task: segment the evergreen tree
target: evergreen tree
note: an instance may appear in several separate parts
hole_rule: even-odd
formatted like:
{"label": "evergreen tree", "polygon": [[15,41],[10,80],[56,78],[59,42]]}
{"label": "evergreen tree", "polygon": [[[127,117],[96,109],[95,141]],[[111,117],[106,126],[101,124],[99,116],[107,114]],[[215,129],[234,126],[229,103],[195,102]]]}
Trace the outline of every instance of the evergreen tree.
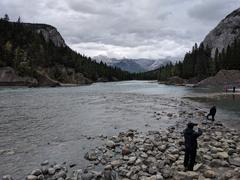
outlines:
{"label": "evergreen tree", "polygon": [[17,20],[17,23],[21,23],[21,17],[19,16]]}
{"label": "evergreen tree", "polygon": [[10,20],[8,14],[5,14],[3,20],[5,21],[9,21]]}

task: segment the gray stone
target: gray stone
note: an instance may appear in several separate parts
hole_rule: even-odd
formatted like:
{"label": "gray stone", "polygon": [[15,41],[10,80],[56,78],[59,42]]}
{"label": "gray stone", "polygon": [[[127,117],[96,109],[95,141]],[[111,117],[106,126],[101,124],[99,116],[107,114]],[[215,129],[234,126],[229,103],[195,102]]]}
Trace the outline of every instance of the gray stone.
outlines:
{"label": "gray stone", "polygon": [[38,176],[37,179],[40,180],[44,180],[44,178],[45,180],[44,175],[42,175],[42,174]]}
{"label": "gray stone", "polygon": [[112,166],[110,165],[106,165],[104,168],[104,170],[112,170]]}
{"label": "gray stone", "polygon": [[142,160],[138,158],[135,163],[137,165],[141,164],[142,162]]}
{"label": "gray stone", "polygon": [[134,164],[137,158],[135,157],[130,157],[128,161],[129,166],[130,165]]}
{"label": "gray stone", "polygon": [[224,152],[218,152],[217,155],[219,159],[228,159],[229,156],[228,153]]}
{"label": "gray stone", "polygon": [[204,172],[204,176],[207,178],[213,178],[217,177],[216,171],[215,173],[213,170],[207,170]]}
{"label": "gray stone", "polygon": [[159,147],[157,148],[162,152],[164,152],[166,149],[166,145],[162,145]]}
{"label": "gray stone", "polygon": [[156,166],[150,166],[148,170],[149,174],[153,175],[157,173],[158,172]]}
{"label": "gray stone", "polygon": [[115,160],[111,162],[111,165],[114,167],[121,165],[123,163],[119,160]]}
{"label": "gray stone", "polygon": [[57,164],[56,164],[52,167],[56,170],[54,171],[60,171],[62,169],[61,165]]}
{"label": "gray stone", "polygon": [[26,178],[26,180],[37,180],[39,178],[37,176],[33,175],[28,175]]}
{"label": "gray stone", "polygon": [[214,159],[210,162],[210,166],[213,167],[220,167],[222,163],[221,164],[221,160],[217,159]]}
{"label": "gray stone", "polygon": [[92,175],[94,174],[89,173],[85,173],[81,175],[82,180],[92,180],[94,176]]}
{"label": "gray stone", "polygon": [[33,170],[31,173],[31,175],[33,175],[38,176],[42,174],[42,171],[39,169],[35,169],[37,170]]}
{"label": "gray stone", "polygon": [[181,172],[177,172],[176,178],[174,179],[179,180],[189,180],[196,179],[200,176],[199,175],[197,172],[191,171],[183,172],[179,171]]}
{"label": "gray stone", "polygon": [[40,166],[45,166],[49,164],[49,162],[50,161],[46,160],[40,164],[42,165]]}
{"label": "gray stone", "polygon": [[170,161],[175,162],[177,160],[177,156],[170,154],[168,154],[167,157]]}
{"label": "gray stone", "polygon": [[106,143],[107,148],[112,149],[116,147],[114,146],[116,146],[114,142],[110,140],[107,140]]}
{"label": "gray stone", "polygon": [[140,157],[145,158],[149,157],[148,156],[147,154],[143,152],[143,153],[140,154]]}
{"label": "gray stone", "polygon": [[65,179],[67,177],[66,172],[65,172],[61,170],[61,171],[55,174],[55,177],[58,178],[64,178]]}
{"label": "gray stone", "polygon": [[194,171],[195,171],[199,170],[202,166],[204,164],[201,163],[199,163],[194,166]]}
{"label": "gray stone", "polygon": [[65,179],[61,177],[56,180],[63,180]]}
{"label": "gray stone", "polygon": [[163,180],[163,176],[159,173],[157,173],[156,176],[156,180]]}
{"label": "gray stone", "polygon": [[2,178],[2,180],[13,180],[12,176],[8,175],[4,175]]}
{"label": "gray stone", "polygon": [[94,161],[97,160],[97,154],[95,152],[91,151],[92,152],[87,152],[84,156],[84,158],[90,161]]}
{"label": "gray stone", "polygon": [[230,158],[229,161],[230,164],[235,166],[240,167],[240,158],[233,158],[235,159]]}
{"label": "gray stone", "polygon": [[53,168],[48,168],[48,174],[50,175],[54,175],[55,173],[55,169]]}
{"label": "gray stone", "polygon": [[43,167],[42,166],[41,171],[43,175],[47,175],[48,173],[48,168],[47,167]]}
{"label": "gray stone", "polygon": [[169,178],[173,176],[173,172],[172,172],[171,168],[170,168],[166,166],[165,166],[162,171],[162,176],[165,178]]}

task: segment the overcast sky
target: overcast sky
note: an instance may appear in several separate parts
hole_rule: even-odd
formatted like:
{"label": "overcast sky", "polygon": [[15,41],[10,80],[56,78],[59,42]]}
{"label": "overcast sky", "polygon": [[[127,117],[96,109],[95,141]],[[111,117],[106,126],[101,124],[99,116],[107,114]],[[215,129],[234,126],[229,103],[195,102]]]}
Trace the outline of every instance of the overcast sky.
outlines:
{"label": "overcast sky", "polygon": [[180,57],[193,46],[195,42],[200,43],[207,33],[216,26],[221,19],[234,10],[240,7],[240,0],[0,0],[0,13],[3,15],[8,12],[11,20],[16,20],[18,16],[21,16],[22,21],[26,22],[51,24],[56,27],[70,47],[79,52],[88,56],[105,55],[110,57],[147,58],[151,58]]}

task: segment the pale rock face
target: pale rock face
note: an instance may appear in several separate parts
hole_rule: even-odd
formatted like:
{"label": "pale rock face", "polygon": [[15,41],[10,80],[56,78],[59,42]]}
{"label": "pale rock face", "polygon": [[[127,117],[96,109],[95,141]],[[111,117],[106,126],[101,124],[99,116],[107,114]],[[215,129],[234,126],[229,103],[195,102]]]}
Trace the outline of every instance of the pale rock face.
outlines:
{"label": "pale rock face", "polygon": [[33,28],[37,33],[42,33],[43,37],[46,42],[49,42],[51,40],[56,47],[65,47],[67,46],[63,38],[59,32],[58,32],[56,28],[50,25],[46,24],[42,24],[26,23],[21,23],[25,26]]}
{"label": "pale rock face", "polygon": [[0,70],[0,84],[3,85],[8,85],[8,84],[15,85],[19,85],[36,84],[37,82],[37,80],[33,78],[29,77],[20,77],[13,68],[9,67],[1,67]]}
{"label": "pale rock face", "polygon": [[206,48],[207,44],[212,50],[212,57],[214,57],[215,51],[218,47],[219,52],[220,52],[224,49],[222,48],[226,49],[228,45],[231,45],[234,41],[236,39],[240,40],[240,8],[238,8],[238,9],[229,14],[226,18],[221,21],[205,38],[203,42],[203,43]]}
{"label": "pale rock face", "polygon": [[49,42],[51,40],[55,46],[60,47],[66,47],[65,41],[64,40],[60,34],[57,30],[57,29],[50,27],[47,27],[43,28],[37,29],[37,33],[42,33],[43,36],[46,42]]}

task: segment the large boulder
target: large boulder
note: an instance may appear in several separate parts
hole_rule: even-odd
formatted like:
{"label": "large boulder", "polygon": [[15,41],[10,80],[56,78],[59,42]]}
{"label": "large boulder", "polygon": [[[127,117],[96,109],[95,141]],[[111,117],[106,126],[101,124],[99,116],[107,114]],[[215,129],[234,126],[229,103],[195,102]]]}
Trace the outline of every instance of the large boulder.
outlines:
{"label": "large boulder", "polygon": [[9,67],[4,67],[0,68],[0,86],[24,86],[35,85],[37,84],[37,80],[34,78],[24,76],[26,77],[23,77],[19,76],[13,68]]}
{"label": "large boulder", "polygon": [[235,86],[237,87],[240,83],[240,71],[238,70],[220,70],[215,76],[209,77],[203,80],[198,83],[198,86],[205,87],[219,87],[223,88],[225,86]]}
{"label": "large boulder", "polygon": [[51,87],[55,87],[60,86],[60,82],[57,81],[52,79],[46,74],[40,71],[37,71],[37,76],[36,74],[38,81],[38,86],[45,87],[43,86]]}
{"label": "large boulder", "polygon": [[56,65],[56,66],[49,68],[42,69],[41,72],[48,75],[51,79],[57,79],[62,85],[69,84],[73,84],[77,85],[88,84],[92,83],[92,80],[91,80],[87,78],[81,73],[77,72],[72,68],[68,68],[62,65]]}

